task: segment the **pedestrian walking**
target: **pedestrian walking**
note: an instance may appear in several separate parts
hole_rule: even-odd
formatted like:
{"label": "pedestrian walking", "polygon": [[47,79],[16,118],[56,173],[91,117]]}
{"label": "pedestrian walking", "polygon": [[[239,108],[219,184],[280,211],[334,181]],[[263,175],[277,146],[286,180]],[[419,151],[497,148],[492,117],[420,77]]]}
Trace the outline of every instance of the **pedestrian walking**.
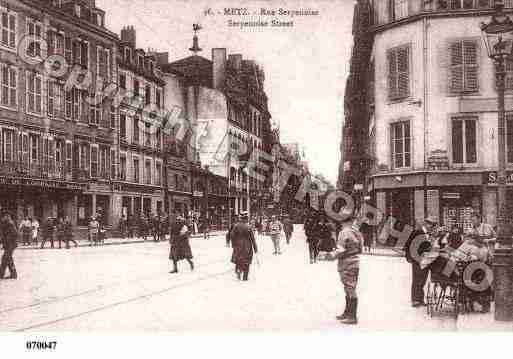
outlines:
{"label": "pedestrian walking", "polygon": [[330,252],[335,250],[336,246],[335,233],[336,231],[333,225],[329,223],[327,219],[324,216],[320,218],[318,226],[316,235],[319,239],[317,248],[317,252],[315,255],[320,252]]}
{"label": "pedestrian walking", "polygon": [[29,246],[32,238],[32,224],[31,220],[27,217],[25,216],[23,220],[20,222],[19,229],[20,234],[21,232],[23,246]]}
{"label": "pedestrian walking", "polygon": [[372,229],[370,225],[366,222],[364,222],[360,224],[360,232],[362,233],[364,241],[363,244],[363,248],[364,252],[371,253],[373,237],[372,239]]}
{"label": "pedestrian walking", "polygon": [[178,217],[175,226],[173,227],[170,239],[170,251],[169,258],[173,263],[173,270],[169,273],[178,273],[178,262],[183,259],[187,260],[190,266],[191,270],[194,270],[193,256],[189,241],[190,231],[183,217]]}
{"label": "pedestrian walking", "polygon": [[65,241],[66,249],[70,249],[70,242],[73,242],[75,245],[75,247],[79,247],[77,241],[74,239],[73,234],[73,227],[71,221],[69,217],[65,217],[64,222],[64,239]]}
{"label": "pedestrian walking", "polygon": [[411,288],[411,303],[412,307],[424,306],[425,304],[424,298],[425,298],[424,288],[427,278],[429,269],[427,268],[422,269],[420,265],[420,258],[422,254],[430,251],[432,247],[431,243],[430,234],[436,225],[437,221],[434,217],[430,216],[425,219],[424,224],[417,223],[416,229],[411,234],[404,246],[406,260],[411,266],[412,279]]}
{"label": "pedestrian walking", "polygon": [[0,225],[0,235],[4,252],[3,253],[0,265],[0,279],[4,279],[6,269],[9,268],[10,276],[6,279],[17,279],[17,273],[14,262],[13,257],[14,250],[17,248],[17,241],[18,233],[15,225],[10,214],[6,212],[3,216],[2,221]]}
{"label": "pedestrian walking", "polygon": [[290,244],[290,241],[294,228],[293,224],[288,215],[285,215],[285,217],[283,223],[283,228],[285,235],[287,244]]}
{"label": "pedestrian walking", "polygon": [[342,222],[342,229],[336,242],[336,249],[332,252],[323,252],[319,253],[319,260],[326,260],[328,261],[337,260],[337,269],[339,276],[344,288],[345,296],[345,308],[343,314],[337,316],[336,318],[345,324],[357,324],[357,315],[358,299],[356,289],[358,281],[359,269],[359,255],[361,254],[363,245],[363,236],[353,224],[353,218],[347,217]]}
{"label": "pedestrian walking", "polygon": [[90,221],[88,227],[89,231],[89,235],[90,245],[91,247],[94,243],[95,247],[98,243],[99,225],[99,224],[95,217],[93,216]]}
{"label": "pedestrian walking", "polygon": [[281,233],[283,229],[283,225],[282,224],[277,218],[274,214],[271,218],[271,220],[269,228],[270,236],[273,243],[274,249],[273,255],[281,255],[280,241],[281,237]]}
{"label": "pedestrian walking", "polygon": [[38,238],[40,225],[38,220],[35,218],[34,217],[31,221],[32,231],[32,243],[36,245],[38,244]]}
{"label": "pedestrian walking", "polygon": [[318,241],[318,236],[317,232],[318,228],[318,217],[314,213],[310,213],[307,217],[304,224],[304,230],[308,246],[310,262],[312,264],[317,261]]}
{"label": "pedestrian walking", "polygon": [[239,221],[235,224],[230,232],[230,238],[233,250],[232,253],[231,262],[235,264],[235,271],[239,280],[247,281],[248,279],[250,268],[254,254],[258,253],[258,250],[254,234],[248,224],[248,213],[242,213]]}
{"label": "pedestrian walking", "polygon": [[136,234],[138,230],[139,219],[135,216],[134,215],[130,215],[128,218],[128,235],[129,239],[134,239]]}
{"label": "pedestrian walking", "polygon": [[65,245],[66,243],[66,228],[65,223],[62,217],[59,217],[57,221],[57,229],[56,227],[57,235],[57,239],[59,247],[60,250],[62,247],[62,241]]}
{"label": "pedestrian walking", "polygon": [[226,236],[226,247],[230,247],[230,244],[233,248],[233,242],[231,238],[231,233],[236,223],[236,222],[235,218],[233,218],[231,223],[231,227],[228,230]]}
{"label": "pedestrian walking", "polygon": [[54,238],[55,222],[53,218],[49,217],[48,217],[46,221],[44,222],[43,227],[41,248],[44,248],[45,243],[49,240],[51,244],[51,248],[54,248]]}

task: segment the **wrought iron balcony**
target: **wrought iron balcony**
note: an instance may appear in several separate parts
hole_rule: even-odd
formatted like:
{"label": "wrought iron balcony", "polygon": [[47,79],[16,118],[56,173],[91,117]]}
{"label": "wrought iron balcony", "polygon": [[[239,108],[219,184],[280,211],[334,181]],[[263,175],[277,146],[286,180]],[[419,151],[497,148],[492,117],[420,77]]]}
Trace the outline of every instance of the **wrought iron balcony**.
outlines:
{"label": "wrought iron balcony", "polygon": [[0,163],[0,176],[11,177],[34,178],[39,179],[56,180],[80,182],[91,180],[90,172],[86,169],[73,168],[69,169],[63,164],[47,164],[29,163],[17,161],[5,161]]}

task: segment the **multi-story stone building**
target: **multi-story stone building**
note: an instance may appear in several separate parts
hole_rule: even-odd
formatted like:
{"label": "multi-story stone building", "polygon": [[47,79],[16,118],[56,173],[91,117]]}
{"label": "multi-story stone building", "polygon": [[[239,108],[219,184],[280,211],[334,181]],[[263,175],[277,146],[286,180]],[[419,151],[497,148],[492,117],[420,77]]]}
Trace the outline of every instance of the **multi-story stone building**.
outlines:
{"label": "multi-story stone building", "polygon": [[[184,154],[188,153],[191,164],[191,185],[190,189],[192,210],[208,217],[227,217],[229,209],[234,213],[250,210],[251,198],[258,196],[258,191],[263,191],[263,184],[245,173],[237,155],[227,155],[227,148],[245,148],[242,155],[257,156],[258,151],[252,149],[264,150],[263,136],[269,127],[270,116],[267,106],[267,98],[263,87],[264,75],[262,69],[253,61],[243,60],[241,54],[227,55],[225,48],[212,48],[212,61],[197,54],[200,50],[196,34],[195,36],[191,56],[163,65],[162,69],[166,74],[166,97],[173,97],[173,106],[183,106],[186,119],[192,128],[192,147],[183,150]],[[213,189],[222,182],[220,178],[229,179],[231,187],[229,203],[226,191]],[[175,171],[183,173],[185,166],[180,168],[168,166],[168,173]],[[211,181],[204,181],[209,172],[213,174]],[[168,75],[178,77],[173,81],[168,81]],[[171,179],[168,175],[168,186]]]}
{"label": "multi-story stone building", "polygon": [[118,178],[113,183],[114,198],[118,206],[115,211],[118,216],[121,212],[126,215],[155,214],[165,211],[163,142],[163,135],[162,131],[164,107],[164,90],[165,84],[164,77],[159,68],[155,56],[136,46],[136,30],[130,26],[122,29],[117,61],[118,65],[118,86],[123,99],[119,108],[119,159]]}
{"label": "multi-story stone building", "polygon": [[[376,0],[358,2],[370,7],[373,21],[368,29],[373,36],[374,42],[368,72],[375,75],[370,81],[373,85],[373,110],[367,119],[369,146],[372,150],[374,165],[369,175],[370,186],[378,206],[408,224],[427,215],[433,215],[446,225],[468,226],[471,212],[481,212],[490,224],[496,224],[497,209],[496,172],[498,164],[497,147],[497,94],[494,76],[494,68],[481,39],[480,24],[489,20],[493,11],[493,0],[397,0],[389,1]],[[508,168],[513,169],[513,138],[510,130],[513,126],[513,81],[513,66],[508,62],[506,83],[507,137],[506,149]],[[512,13],[513,1],[505,1],[506,13]],[[513,186],[507,194],[509,204],[513,204]]]}
{"label": "multi-story stone building", "polygon": [[[115,63],[117,36],[104,27],[104,12],[95,6],[95,1],[45,1],[5,0],[0,5],[2,35],[0,46],[1,87],[0,106],[0,206],[11,211],[19,218],[25,215],[38,217],[57,216],[70,216],[74,222],[82,223],[100,207],[108,214],[112,198],[104,194],[109,192],[109,180],[115,173],[114,167],[117,138],[114,119],[109,101],[99,104],[87,100],[95,97],[95,87],[64,86],[74,72],[89,72],[93,84],[101,78],[108,81],[116,74]],[[43,61],[50,55],[59,55],[62,60],[57,68],[45,68]]]}

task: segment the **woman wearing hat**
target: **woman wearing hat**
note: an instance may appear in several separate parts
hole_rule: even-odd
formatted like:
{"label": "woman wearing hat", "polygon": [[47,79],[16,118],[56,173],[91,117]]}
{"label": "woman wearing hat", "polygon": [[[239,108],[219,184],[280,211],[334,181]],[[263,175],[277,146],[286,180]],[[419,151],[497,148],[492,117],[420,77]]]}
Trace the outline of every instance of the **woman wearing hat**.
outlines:
{"label": "woman wearing hat", "polygon": [[194,270],[194,264],[192,260],[193,257],[189,241],[190,232],[188,227],[185,223],[185,219],[182,217],[178,217],[174,226],[171,231],[170,242],[170,250],[169,259],[173,261],[173,270],[169,273],[178,273],[178,267],[177,265],[179,261],[184,259],[187,260],[190,266],[191,270]]}

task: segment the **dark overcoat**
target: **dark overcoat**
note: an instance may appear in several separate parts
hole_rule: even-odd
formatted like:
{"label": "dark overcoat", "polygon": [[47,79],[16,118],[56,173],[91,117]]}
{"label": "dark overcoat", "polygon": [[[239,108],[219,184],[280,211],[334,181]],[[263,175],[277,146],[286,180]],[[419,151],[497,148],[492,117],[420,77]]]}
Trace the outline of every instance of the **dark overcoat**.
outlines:
{"label": "dark overcoat", "polygon": [[252,263],[253,254],[258,252],[258,250],[253,231],[251,229],[248,224],[244,223],[237,223],[230,232],[230,237],[232,244],[233,251],[231,260],[233,264],[244,265],[248,265]]}
{"label": "dark overcoat", "polygon": [[172,228],[172,232],[170,238],[170,250],[169,259],[175,261],[186,259],[193,259],[192,252],[189,241],[189,231],[184,234],[180,234],[181,229],[185,225],[182,223],[176,223]]}

